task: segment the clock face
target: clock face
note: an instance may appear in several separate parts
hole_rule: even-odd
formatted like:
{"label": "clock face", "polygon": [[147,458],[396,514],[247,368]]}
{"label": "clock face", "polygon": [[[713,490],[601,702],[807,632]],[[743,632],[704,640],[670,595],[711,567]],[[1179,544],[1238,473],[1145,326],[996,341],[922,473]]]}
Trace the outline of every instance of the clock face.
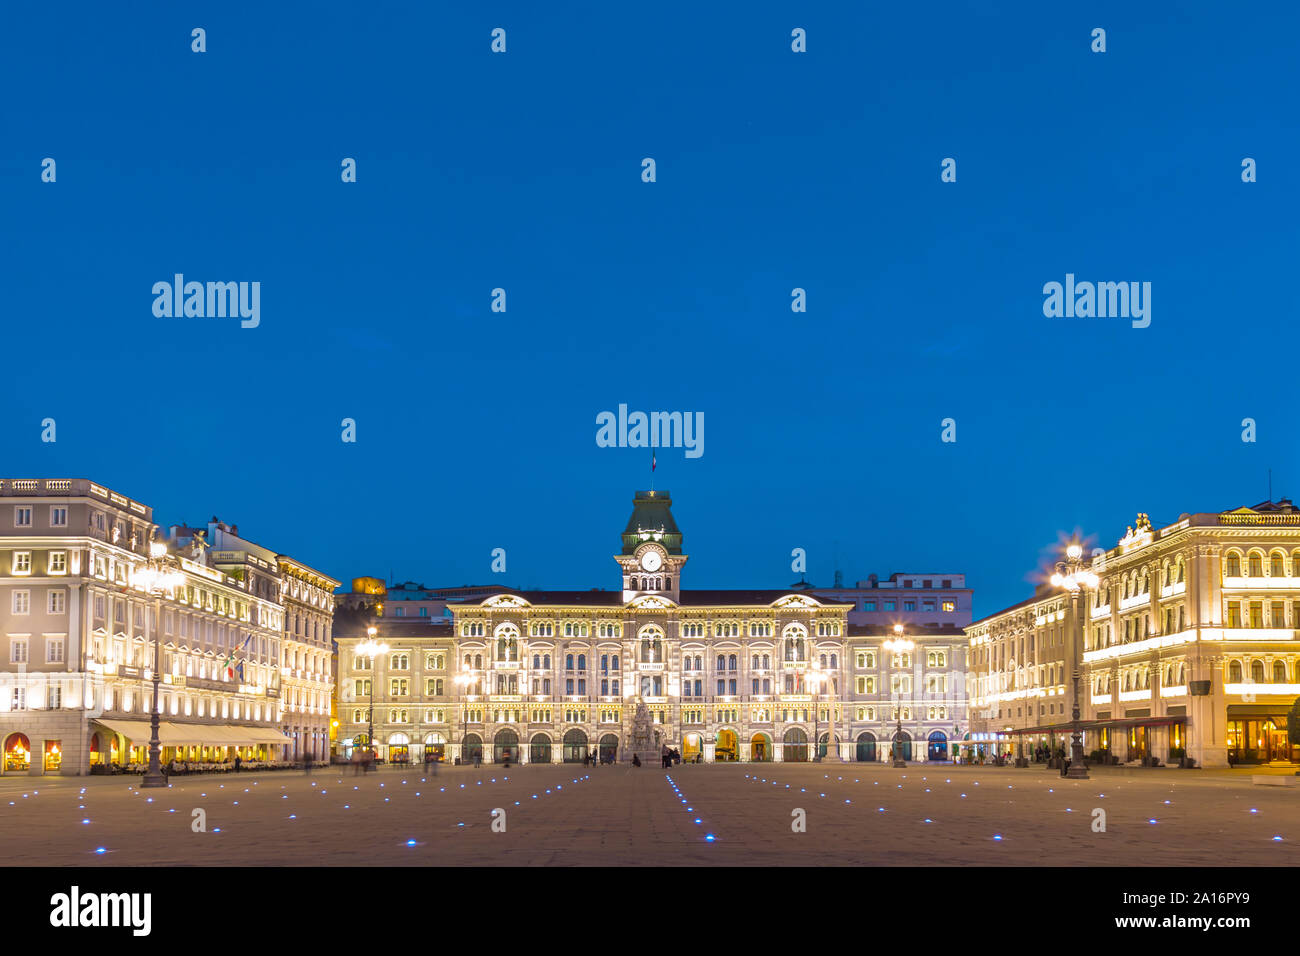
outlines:
{"label": "clock face", "polygon": [[661,566],[662,562],[660,554],[654,550],[649,550],[643,554],[640,563],[643,570],[650,572],[656,572]]}

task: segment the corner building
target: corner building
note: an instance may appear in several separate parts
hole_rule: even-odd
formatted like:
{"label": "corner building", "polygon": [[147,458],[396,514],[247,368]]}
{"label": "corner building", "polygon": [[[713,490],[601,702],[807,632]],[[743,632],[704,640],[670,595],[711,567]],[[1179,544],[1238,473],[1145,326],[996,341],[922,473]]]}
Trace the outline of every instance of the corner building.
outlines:
{"label": "corner building", "polygon": [[[574,762],[593,754],[607,760],[630,760],[629,743],[638,700],[645,703],[659,744],[678,749],[686,761],[807,761],[816,753],[833,760],[885,760],[900,718],[910,741],[905,753],[915,759],[945,759],[950,735],[964,718],[964,682],[947,675],[956,662],[918,643],[916,653],[889,656],[880,646],[893,632],[865,626],[850,633],[848,613],[854,606],[801,592],[778,590],[684,590],[686,555],[667,491],[637,491],[617,561],[621,587],[617,590],[509,591],[450,606],[451,628],[381,623],[378,634],[390,650],[373,664],[355,651],[363,636],[340,637],[340,739],[363,745],[368,732],[369,692],[374,691],[375,745],[384,759],[419,761],[426,749],[450,759],[481,754],[485,761]],[[935,668],[934,696],[917,705],[928,660]],[[929,638],[961,647],[959,631]],[[908,680],[889,681],[890,668],[907,669]],[[910,740],[931,742],[911,753]]]}
{"label": "corner building", "polygon": [[1177,522],[1156,529],[1143,514],[1111,550],[1095,552],[1091,565],[1099,584],[1074,603],[1065,591],[1042,585],[1035,597],[975,623],[969,629],[978,729],[1027,747],[1045,739],[1069,746],[1072,667],[1080,665],[1079,697],[1085,751],[1118,763],[1176,762],[1184,756],[1205,767],[1296,761],[1300,752],[1287,741],[1286,716],[1300,692],[1300,509],[1284,499],[1217,513],[1182,514]]}

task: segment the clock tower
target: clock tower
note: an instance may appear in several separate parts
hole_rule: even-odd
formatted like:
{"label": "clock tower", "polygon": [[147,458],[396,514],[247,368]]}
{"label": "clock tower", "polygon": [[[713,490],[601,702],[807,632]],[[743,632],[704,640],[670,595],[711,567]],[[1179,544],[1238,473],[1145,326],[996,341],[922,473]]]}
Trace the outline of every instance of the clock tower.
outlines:
{"label": "clock tower", "polygon": [[625,602],[642,595],[661,596],[679,603],[681,584],[681,569],[688,559],[681,549],[682,538],[671,513],[671,500],[669,491],[636,491],[634,498],[634,510],[622,535],[623,549],[615,558],[621,567],[623,583],[623,597]]}

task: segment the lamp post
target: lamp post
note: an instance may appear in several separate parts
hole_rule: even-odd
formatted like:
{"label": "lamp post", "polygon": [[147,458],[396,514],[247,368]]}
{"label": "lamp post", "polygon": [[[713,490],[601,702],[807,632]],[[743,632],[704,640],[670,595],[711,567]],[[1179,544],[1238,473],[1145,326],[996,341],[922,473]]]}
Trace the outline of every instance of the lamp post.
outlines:
{"label": "lamp post", "polygon": [[[896,714],[897,723],[893,749],[894,755],[892,764],[893,768],[906,768],[907,764],[902,754],[903,746],[903,733],[901,725],[901,703],[903,687],[901,676],[899,682],[899,698]],[[895,624],[893,628],[895,637],[885,640],[882,645],[886,651],[891,653],[909,653],[914,647],[914,642],[904,636],[904,629],[902,624]]]}
{"label": "lamp post", "polygon": [[367,628],[368,639],[356,647],[358,653],[370,659],[371,665],[369,722],[368,745],[373,759],[376,754],[374,735],[374,716],[373,712],[374,696],[374,685],[376,681],[377,668],[375,664],[376,659],[389,651],[389,646],[385,643],[376,640],[377,628],[372,626]]}
{"label": "lamp post", "polygon": [[[455,683],[461,687],[462,697],[468,699],[468,689],[478,680],[476,675],[472,670],[457,675],[454,679]],[[462,739],[460,748],[462,766],[466,757],[465,750],[465,742],[467,730],[467,704],[464,700],[461,705],[462,713]]]}
{"label": "lamp post", "polygon": [[1084,626],[1080,608],[1080,597],[1090,590],[1095,590],[1099,582],[1098,576],[1087,569],[1082,559],[1082,546],[1072,543],[1067,549],[1067,561],[1057,562],[1057,572],[1050,577],[1053,585],[1070,591],[1072,611],[1077,627],[1073,629],[1076,637],[1076,646],[1071,648],[1073,680],[1071,763],[1066,776],[1072,779],[1089,779],[1085,766],[1080,724],[1079,689],[1079,666],[1084,640]]}
{"label": "lamp post", "polygon": [[180,571],[174,558],[169,558],[166,546],[163,542],[155,540],[150,543],[150,555],[143,567],[132,574],[133,583],[138,584],[154,598],[154,661],[151,675],[153,687],[150,725],[151,729],[148,766],[141,784],[142,788],[166,788],[167,782],[160,768],[159,711],[159,693],[161,658],[161,604],[163,592],[183,585],[186,579],[184,573]]}
{"label": "lamp post", "polygon": [[[806,676],[813,696],[814,724],[813,747],[812,758],[814,762],[821,762],[819,735],[819,707],[817,698],[819,693],[819,689],[825,675],[821,673],[819,662],[814,661],[812,665],[812,671]],[[829,751],[829,738],[828,740],[828,753]]]}

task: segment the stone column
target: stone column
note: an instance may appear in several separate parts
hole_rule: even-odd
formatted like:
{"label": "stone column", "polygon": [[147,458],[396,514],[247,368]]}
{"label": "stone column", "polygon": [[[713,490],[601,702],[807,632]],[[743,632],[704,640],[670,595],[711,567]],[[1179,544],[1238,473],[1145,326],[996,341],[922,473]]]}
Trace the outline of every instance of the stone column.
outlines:
{"label": "stone column", "polygon": [[1188,719],[1186,731],[1186,748],[1188,755],[1196,759],[1198,767],[1227,767],[1226,720],[1227,701],[1223,686],[1223,658],[1216,654],[1201,656],[1191,663],[1189,679],[1211,680],[1211,692],[1209,696],[1189,697]]}

